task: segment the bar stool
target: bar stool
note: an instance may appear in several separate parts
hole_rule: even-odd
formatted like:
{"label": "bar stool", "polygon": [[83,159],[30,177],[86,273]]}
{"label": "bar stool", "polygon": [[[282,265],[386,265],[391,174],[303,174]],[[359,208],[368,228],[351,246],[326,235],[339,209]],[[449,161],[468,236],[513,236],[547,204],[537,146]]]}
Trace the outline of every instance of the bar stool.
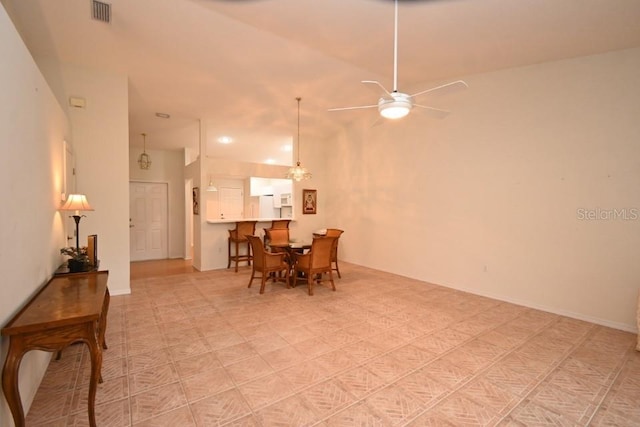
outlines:
{"label": "bar stool", "polygon": [[[235,262],[235,272],[238,272],[238,262],[247,261],[248,265],[251,265],[252,257],[249,241],[245,236],[250,235],[254,235],[257,221],[240,221],[236,223],[236,228],[232,230],[229,230],[228,247],[228,264],[227,268],[230,268],[231,262]],[[240,253],[241,246],[246,246],[247,250],[245,255]],[[235,253],[233,256],[231,252],[232,242],[235,247]]]}
{"label": "bar stool", "polygon": [[[289,229],[285,228],[277,228],[275,229],[265,229],[265,241],[267,246],[270,246],[272,243],[276,245],[285,246],[289,244],[290,237],[289,234]],[[270,247],[270,252],[282,252],[287,251],[282,247]]]}
{"label": "bar stool", "polygon": [[289,229],[289,223],[292,221],[289,219],[282,219],[280,220],[272,220],[272,223],[270,228],[264,228],[264,234],[263,243],[266,247],[267,246],[269,241],[268,234],[267,230],[280,229]]}

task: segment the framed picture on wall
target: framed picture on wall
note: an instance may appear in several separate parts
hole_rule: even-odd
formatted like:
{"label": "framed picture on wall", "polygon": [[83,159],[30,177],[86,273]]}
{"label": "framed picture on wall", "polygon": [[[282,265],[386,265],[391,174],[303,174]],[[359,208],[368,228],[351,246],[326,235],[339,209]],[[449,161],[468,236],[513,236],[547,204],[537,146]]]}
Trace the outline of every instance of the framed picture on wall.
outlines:
{"label": "framed picture on wall", "polygon": [[303,214],[317,214],[317,190],[309,189],[303,189],[303,195],[302,202],[303,200],[302,208]]}
{"label": "framed picture on wall", "polygon": [[193,190],[193,214],[195,215],[199,215],[199,199],[200,201],[199,192],[199,187],[194,187]]}
{"label": "framed picture on wall", "polygon": [[92,267],[97,267],[98,262],[97,251],[97,235],[88,235],[87,253],[89,265]]}

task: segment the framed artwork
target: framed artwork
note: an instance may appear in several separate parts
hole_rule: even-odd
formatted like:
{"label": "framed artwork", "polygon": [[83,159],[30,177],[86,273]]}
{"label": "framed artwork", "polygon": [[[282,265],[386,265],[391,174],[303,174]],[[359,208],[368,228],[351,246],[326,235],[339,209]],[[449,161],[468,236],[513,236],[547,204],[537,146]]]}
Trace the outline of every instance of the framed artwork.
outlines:
{"label": "framed artwork", "polygon": [[192,191],[193,191],[193,214],[195,215],[199,215],[199,202],[200,198],[199,191],[199,187],[194,187]]}
{"label": "framed artwork", "polygon": [[90,266],[97,266],[98,259],[97,254],[97,235],[88,235],[88,242],[87,249],[88,261]]}
{"label": "framed artwork", "polygon": [[303,194],[302,201],[303,199],[302,214],[317,214],[317,190],[309,189],[303,189]]}

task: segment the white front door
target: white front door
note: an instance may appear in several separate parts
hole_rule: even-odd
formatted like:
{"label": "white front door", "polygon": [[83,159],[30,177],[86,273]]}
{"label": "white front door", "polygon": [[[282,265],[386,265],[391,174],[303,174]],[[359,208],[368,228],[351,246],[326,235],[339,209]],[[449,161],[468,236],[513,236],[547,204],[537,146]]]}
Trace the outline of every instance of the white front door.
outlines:
{"label": "white front door", "polygon": [[136,261],[167,258],[168,254],[167,230],[168,226],[168,210],[167,197],[168,187],[166,183],[150,183],[130,182],[130,261]]}

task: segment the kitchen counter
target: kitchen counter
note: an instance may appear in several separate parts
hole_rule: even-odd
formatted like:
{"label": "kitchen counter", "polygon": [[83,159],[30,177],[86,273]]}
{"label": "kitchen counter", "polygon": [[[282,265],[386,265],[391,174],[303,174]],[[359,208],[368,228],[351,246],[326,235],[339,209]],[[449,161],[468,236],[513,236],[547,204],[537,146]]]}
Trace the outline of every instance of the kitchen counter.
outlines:
{"label": "kitchen counter", "polygon": [[235,227],[235,223],[239,221],[257,221],[255,235],[262,236],[264,232],[263,229],[270,227],[273,220],[289,219],[291,218],[226,218],[224,219],[208,219],[201,229],[201,250],[200,255],[194,255],[194,265],[198,270],[203,271],[226,268],[228,261],[228,245],[229,231]]}
{"label": "kitchen counter", "polygon": [[234,223],[242,221],[249,221],[266,222],[270,222],[276,220],[284,220],[282,219],[290,220],[295,223],[295,218],[250,218],[232,219],[228,219],[207,219],[207,223],[212,224],[230,223]]}

